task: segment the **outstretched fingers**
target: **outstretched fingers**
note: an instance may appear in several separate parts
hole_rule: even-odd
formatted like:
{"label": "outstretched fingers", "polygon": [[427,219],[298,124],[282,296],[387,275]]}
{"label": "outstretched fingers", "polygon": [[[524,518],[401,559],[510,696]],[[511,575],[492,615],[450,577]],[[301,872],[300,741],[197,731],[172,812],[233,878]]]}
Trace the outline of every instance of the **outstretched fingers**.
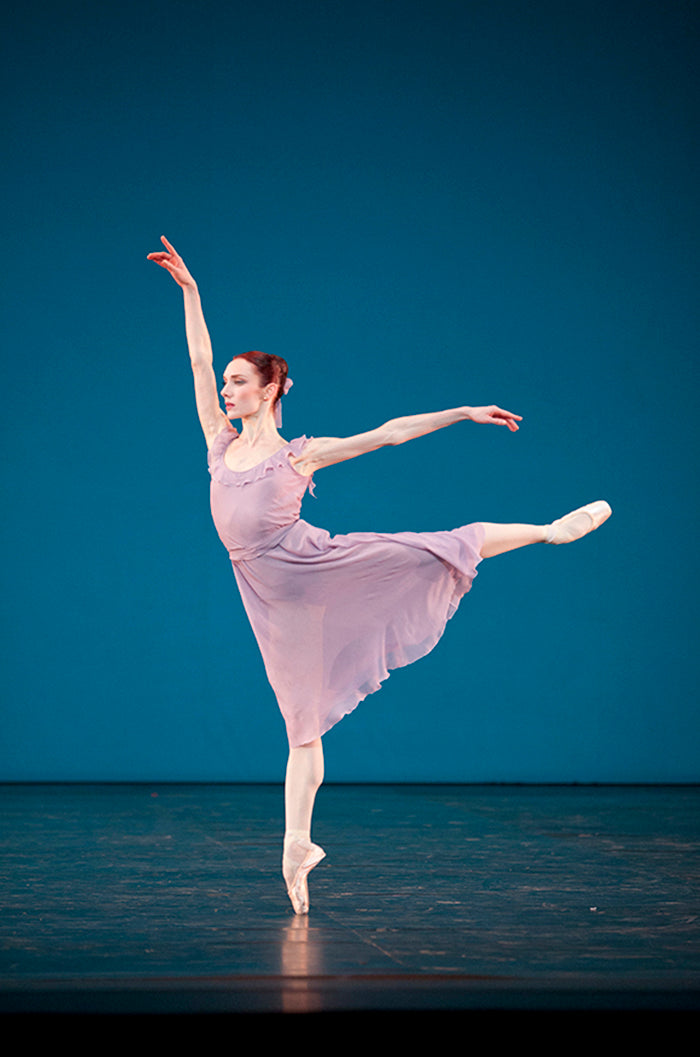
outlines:
{"label": "outstretched fingers", "polygon": [[498,407],[493,407],[489,409],[489,420],[495,424],[506,425],[513,433],[519,429],[518,422],[522,421],[522,417]]}
{"label": "outstretched fingers", "polygon": [[167,270],[176,283],[182,287],[195,287],[196,285],[184,261],[169,242],[165,236],[161,236],[161,240],[166,249],[148,254],[147,259],[152,261]]}
{"label": "outstretched fingers", "polygon": [[155,262],[164,266],[168,263],[175,263],[179,256],[174,248],[168,241],[165,236],[161,236],[161,240],[166,247],[167,252],[162,250],[147,254],[147,259]]}

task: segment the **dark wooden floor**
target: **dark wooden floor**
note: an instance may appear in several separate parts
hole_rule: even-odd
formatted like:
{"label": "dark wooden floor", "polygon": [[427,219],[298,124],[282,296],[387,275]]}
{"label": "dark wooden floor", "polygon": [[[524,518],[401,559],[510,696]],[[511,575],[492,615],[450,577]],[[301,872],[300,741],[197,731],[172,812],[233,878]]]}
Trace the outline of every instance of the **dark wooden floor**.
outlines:
{"label": "dark wooden floor", "polygon": [[311,913],[307,919],[293,916],[280,876],[282,786],[196,785],[20,785],[0,787],[2,826],[0,1013],[260,1013],[380,1011],[630,1010],[697,1011],[700,1007],[700,787],[327,786],[319,796],[314,836],[328,857],[311,875]]}

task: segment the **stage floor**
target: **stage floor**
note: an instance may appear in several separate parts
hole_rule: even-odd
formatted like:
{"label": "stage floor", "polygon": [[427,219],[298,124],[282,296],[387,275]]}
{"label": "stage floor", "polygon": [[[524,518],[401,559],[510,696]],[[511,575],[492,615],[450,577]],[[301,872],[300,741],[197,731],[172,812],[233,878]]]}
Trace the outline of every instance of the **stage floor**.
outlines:
{"label": "stage floor", "polygon": [[324,1013],[357,1011],[648,1010],[696,1011],[700,1006],[700,787],[476,786],[325,786],[319,794],[314,835],[328,855],[310,876],[310,916],[294,917],[280,875],[282,785],[37,785],[1,786],[2,822],[0,1013]]}

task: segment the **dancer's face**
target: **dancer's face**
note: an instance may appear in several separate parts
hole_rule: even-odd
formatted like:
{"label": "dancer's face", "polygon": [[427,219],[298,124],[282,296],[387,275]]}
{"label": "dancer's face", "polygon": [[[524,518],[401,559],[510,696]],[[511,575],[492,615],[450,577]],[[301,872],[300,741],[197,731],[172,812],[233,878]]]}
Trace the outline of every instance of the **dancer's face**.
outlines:
{"label": "dancer's face", "polygon": [[260,377],[254,365],[242,358],[235,358],[227,367],[224,373],[224,383],[221,394],[225,404],[227,417],[237,419],[251,416],[266,408],[268,402],[264,400],[266,390],[262,387]]}

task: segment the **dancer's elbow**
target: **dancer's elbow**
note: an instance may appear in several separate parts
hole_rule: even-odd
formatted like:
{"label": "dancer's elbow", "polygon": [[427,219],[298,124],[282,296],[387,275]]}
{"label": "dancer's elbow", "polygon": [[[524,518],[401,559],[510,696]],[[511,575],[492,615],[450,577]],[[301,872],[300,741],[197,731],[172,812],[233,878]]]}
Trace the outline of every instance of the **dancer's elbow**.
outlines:
{"label": "dancer's elbow", "polygon": [[408,439],[405,430],[402,428],[400,419],[393,419],[386,422],[376,431],[380,442],[380,446],[395,446],[404,442]]}

